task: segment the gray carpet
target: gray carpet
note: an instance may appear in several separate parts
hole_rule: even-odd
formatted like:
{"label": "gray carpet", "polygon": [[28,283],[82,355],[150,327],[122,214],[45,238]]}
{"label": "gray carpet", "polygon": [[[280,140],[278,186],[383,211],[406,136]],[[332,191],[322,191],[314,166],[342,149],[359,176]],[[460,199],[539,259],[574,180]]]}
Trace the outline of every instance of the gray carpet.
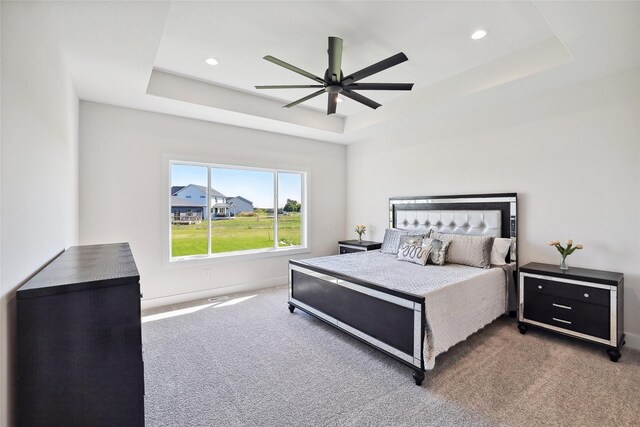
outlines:
{"label": "gray carpet", "polygon": [[143,326],[146,395],[145,404],[147,426],[409,426],[414,425],[607,426],[640,425],[640,352],[624,348],[619,364],[611,363],[601,347],[539,331],[531,331],[524,337],[517,332],[514,319],[504,318],[498,320],[436,359],[436,369],[430,372],[421,388],[413,384],[410,369],[298,310],[292,316],[287,309],[285,287],[258,292],[256,296],[232,305],[206,307],[194,312],[146,322]]}

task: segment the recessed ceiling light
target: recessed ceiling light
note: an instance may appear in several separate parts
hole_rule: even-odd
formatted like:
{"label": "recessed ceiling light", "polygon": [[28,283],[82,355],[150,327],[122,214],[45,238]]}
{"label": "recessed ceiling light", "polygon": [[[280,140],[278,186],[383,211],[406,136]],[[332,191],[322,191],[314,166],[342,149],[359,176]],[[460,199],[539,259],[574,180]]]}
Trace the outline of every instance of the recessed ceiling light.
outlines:
{"label": "recessed ceiling light", "polygon": [[471,35],[471,39],[475,40],[479,40],[483,38],[488,34],[487,30],[483,29],[478,29]]}
{"label": "recessed ceiling light", "polygon": [[218,64],[218,62],[215,58],[211,57],[207,57],[209,58],[205,58],[204,60],[208,65],[212,65],[213,66]]}

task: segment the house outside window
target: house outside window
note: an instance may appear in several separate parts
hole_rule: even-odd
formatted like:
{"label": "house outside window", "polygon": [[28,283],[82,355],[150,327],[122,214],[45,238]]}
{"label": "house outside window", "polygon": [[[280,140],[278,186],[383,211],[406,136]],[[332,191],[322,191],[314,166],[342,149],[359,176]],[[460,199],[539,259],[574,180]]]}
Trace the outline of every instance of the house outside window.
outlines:
{"label": "house outside window", "polygon": [[169,235],[170,261],[176,261],[200,258],[282,252],[307,248],[306,227],[306,172],[186,162],[169,161],[170,183],[170,231]]}

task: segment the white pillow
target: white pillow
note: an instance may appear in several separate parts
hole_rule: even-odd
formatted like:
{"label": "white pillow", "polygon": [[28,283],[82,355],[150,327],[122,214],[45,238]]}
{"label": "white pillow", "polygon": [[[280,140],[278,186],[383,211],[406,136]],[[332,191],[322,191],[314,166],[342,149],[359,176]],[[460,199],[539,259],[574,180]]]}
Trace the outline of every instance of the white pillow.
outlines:
{"label": "white pillow", "polygon": [[491,253],[491,265],[506,265],[505,259],[508,254],[511,247],[512,241],[510,238],[496,238],[494,241]]}
{"label": "white pillow", "polygon": [[426,247],[419,244],[404,243],[399,249],[398,254],[398,260],[411,262],[422,266],[426,265],[429,255],[431,247]]}

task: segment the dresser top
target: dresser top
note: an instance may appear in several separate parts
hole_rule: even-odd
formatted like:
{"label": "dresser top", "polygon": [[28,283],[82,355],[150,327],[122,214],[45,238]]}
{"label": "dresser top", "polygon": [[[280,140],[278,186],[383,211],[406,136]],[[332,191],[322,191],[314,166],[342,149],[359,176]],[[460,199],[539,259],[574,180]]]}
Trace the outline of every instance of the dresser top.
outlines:
{"label": "dresser top", "polygon": [[573,280],[577,280],[616,286],[620,283],[624,277],[622,273],[583,268],[571,267],[567,270],[560,270],[558,264],[529,263],[519,268],[520,272],[545,275]]}
{"label": "dresser top", "polygon": [[112,286],[139,281],[139,274],[128,243],[109,244],[71,247],[61,254],[17,290],[17,299],[22,299],[85,290],[89,287],[94,288]]}

